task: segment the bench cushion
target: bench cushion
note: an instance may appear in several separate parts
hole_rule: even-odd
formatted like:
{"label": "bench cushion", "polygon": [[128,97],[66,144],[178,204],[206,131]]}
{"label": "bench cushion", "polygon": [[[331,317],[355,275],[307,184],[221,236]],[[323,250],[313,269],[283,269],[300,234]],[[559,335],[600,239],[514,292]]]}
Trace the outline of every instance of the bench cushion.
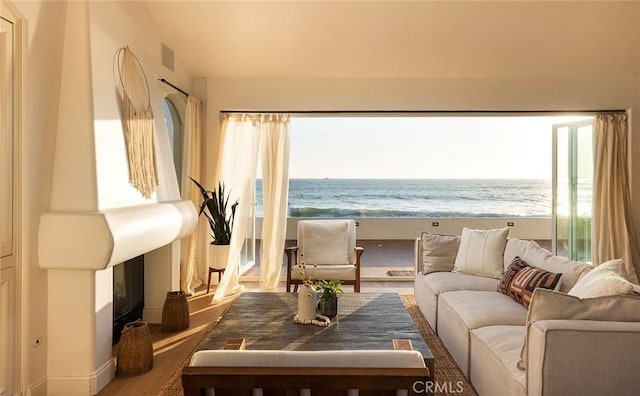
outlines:
{"label": "bench cushion", "polygon": [[194,353],[190,362],[190,366],[225,367],[329,367],[335,368],[340,367],[371,368],[425,368],[424,360],[420,352],[412,350],[365,350],[301,351],[279,350],[202,350]]}

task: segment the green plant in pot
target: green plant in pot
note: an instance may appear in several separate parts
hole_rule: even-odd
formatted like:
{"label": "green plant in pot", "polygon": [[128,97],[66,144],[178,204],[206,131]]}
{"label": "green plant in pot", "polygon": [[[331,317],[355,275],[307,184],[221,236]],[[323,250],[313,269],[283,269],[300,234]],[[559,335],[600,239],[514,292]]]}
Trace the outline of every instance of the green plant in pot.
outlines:
{"label": "green plant in pot", "polygon": [[342,293],[341,282],[340,280],[321,280],[314,285],[317,292],[321,293],[320,299],[318,304],[319,306],[320,314],[329,317],[333,317],[337,315],[338,301],[338,293]]}
{"label": "green plant in pot", "polygon": [[[190,178],[199,188],[203,198],[203,201],[200,207],[199,215],[204,215],[207,219],[210,227],[212,240],[210,244],[212,248],[210,256],[212,260],[211,267],[218,268],[224,268],[226,265],[236,209],[238,204],[237,201],[229,205],[230,196],[225,193],[225,184],[219,181],[217,189],[208,192],[197,180]],[[217,247],[223,246],[222,249]]]}

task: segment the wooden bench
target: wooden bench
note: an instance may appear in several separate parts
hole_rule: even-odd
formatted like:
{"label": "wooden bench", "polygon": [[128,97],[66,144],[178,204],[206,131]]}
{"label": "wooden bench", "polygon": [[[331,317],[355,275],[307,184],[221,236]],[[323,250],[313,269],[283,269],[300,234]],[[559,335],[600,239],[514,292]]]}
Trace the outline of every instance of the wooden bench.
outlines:
{"label": "wooden bench", "polygon": [[[244,350],[205,350],[196,352],[192,358],[191,364],[182,370],[182,382],[185,396],[200,396],[206,394],[205,389],[215,389],[215,396],[236,395],[321,395],[325,396],[340,395],[377,395],[412,395],[416,394],[413,388],[414,383],[423,384],[431,378],[420,352],[405,349],[411,345],[404,342],[395,341],[394,346],[404,348],[397,350],[320,351]],[[233,348],[233,344],[244,348],[243,340],[230,340],[224,348]],[[418,391],[425,388],[418,386]]]}

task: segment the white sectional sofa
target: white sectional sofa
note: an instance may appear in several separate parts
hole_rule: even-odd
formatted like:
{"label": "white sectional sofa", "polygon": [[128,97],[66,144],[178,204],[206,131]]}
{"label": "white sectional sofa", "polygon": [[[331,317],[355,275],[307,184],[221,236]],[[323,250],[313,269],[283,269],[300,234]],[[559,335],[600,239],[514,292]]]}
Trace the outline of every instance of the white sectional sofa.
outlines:
{"label": "white sectional sofa", "polygon": [[[619,260],[595,271],[589,264],[574,262],[555,256],[532,241],[507,239],[508,229],[492,230],[493,236],[482,235],[469,243],[469,234],[478,231],[465,229],[461,236],[442,236],[426,233],[416,240],[415,251],[416,264],[415,299],[426,319],[438,335],[462,371],[480,395],[635,395],[640,393],[640,298],[637,294],[638,286],[612,276],[608,271],[622,268]],[[519,263],[527,263],[535,274],[532,279],[548,270],[548,282],[557,281],[552,291],[535,288],[528,307],[503,292],[509,282],[507,274],[523,274],[510,265],[517,258]],[[481,251],[480,267],[458,263],[471,253],[476,254]],[[500,251],[500,268],[486,268],[492,254],[487,250]],[[608,286],[594,289],[588,289],[595,283]],[[508,291],[518,290],[514,280]],[[571,296],[568,291],[583,298]],[[605,296],[620,293],[625,295]]]}

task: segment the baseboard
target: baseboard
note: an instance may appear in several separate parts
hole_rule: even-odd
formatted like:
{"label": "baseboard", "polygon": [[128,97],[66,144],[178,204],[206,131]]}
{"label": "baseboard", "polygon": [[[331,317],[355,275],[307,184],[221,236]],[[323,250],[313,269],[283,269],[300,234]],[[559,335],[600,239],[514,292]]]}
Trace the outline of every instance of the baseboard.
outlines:
{"label": "baseboard", "polygon": [[47,379],[45,375],[38,380],[27,387],[25,394],[27,396],[47,396]]}
{"label": "baseboard", "polygon": [[143,313],[143,320],[147,322],[148,323],[162,323],[162,309],[155,308],[147,309],[149,308],[144,308]]}
{"label": "baseboard", "polygon": [[93,374],[85,376],[49,376],[47,380],[46,394],[53,395],[95,395],[113,379],[115,375],[115,359],[111,358]]}

